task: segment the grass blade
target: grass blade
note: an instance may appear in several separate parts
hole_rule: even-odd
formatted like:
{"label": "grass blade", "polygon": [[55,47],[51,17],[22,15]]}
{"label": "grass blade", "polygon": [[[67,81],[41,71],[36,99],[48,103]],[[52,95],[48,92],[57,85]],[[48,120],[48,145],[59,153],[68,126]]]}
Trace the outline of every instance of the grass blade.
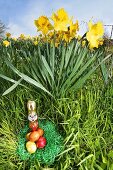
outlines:
{"label": "grass blade", "polygon": [[91,154],[89,155],[82,160],[77,166],[81,165],[83,163],[87,160],[91,158],[91,157],[95,157],[93,156],[95,155]]}

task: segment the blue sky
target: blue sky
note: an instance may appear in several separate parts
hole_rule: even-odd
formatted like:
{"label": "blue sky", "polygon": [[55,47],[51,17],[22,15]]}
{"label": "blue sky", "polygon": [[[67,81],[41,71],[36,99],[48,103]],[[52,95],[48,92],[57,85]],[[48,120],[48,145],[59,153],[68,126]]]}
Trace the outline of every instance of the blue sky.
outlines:
{"label": "blue sky", "polygon": [[[113,24],[113,10],[112,8],[113,4],[113,0],[92,0],[94,1],[88,0],[0,0],[0,20],[8,27],[7,31],[12,33],[13,36],[19,36],[22,32],[26,35],[37,35],[36,28],[34,25],[34,20],[38,18],[39,16],[44,15],[51,16],[52,12],[54,12],[60,8],[64,8],[68,13],[69,15],[74,17],[74,20],[78,19],[79,20],[80,28],[80,33],[84,33],[87,28],[86,23],[87,22],[92,18],[94,22],[98,21],[102,21],[105,24]],[[110,28],[108,29],[106,28],[107,31],[110,32]]]}

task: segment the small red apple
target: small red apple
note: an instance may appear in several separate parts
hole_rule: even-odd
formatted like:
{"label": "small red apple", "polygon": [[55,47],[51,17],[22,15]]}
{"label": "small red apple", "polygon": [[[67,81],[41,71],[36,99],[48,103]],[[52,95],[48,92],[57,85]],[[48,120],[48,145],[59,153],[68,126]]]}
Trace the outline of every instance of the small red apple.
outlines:
{"label": "small red apple", "polygon": [[33,142],[35,142],[39,139],[40,135],[37,131],[33,131],[33,133],[32,131],[29,137],[29,140]]}
{"label": "small red apple", "polygon": [[46,138],[41,136],[36,143],[37,148],[41,148],[40,149],[45,147],[46,145]]}
{"label": "small red apple", "polygon": [[33,121],[35,122],[30,122],[29,124],[29,128],[33,130],[31,131],[36,131],[38,127],[38,121]]}
{"label": "small red apple", "polygon": [[41,136],[43,136],[44,132],[44,130],[40,128],[38,128],[37,131],[40,135]]}

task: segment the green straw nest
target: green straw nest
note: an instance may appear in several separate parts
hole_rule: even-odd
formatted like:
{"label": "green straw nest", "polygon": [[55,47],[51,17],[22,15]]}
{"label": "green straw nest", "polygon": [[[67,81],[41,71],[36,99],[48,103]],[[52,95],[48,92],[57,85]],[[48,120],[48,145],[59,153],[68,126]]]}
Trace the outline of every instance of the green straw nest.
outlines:
{"label": "green straw nest", "polygon": [[62,151],[63,147],[63,140],[61,136],[58,132],[55,126],[52,122],[45,120],[39,120],[39,127],[43,129],[44,131],[44,137],[45,137],[47,141],[47,145],[42,149],[37,149],[35,153],[31,154],[26,150],[26,134],[28,133],[29,129],[28,125],[25,126],[20,132],[18,136],[18,144],[17,153],[19,156],[21,160],[28,160],[28,159],[32,161],[32,160],[36,159],[41,163],[46,164],[50,164],[54,162],[56,156]]}

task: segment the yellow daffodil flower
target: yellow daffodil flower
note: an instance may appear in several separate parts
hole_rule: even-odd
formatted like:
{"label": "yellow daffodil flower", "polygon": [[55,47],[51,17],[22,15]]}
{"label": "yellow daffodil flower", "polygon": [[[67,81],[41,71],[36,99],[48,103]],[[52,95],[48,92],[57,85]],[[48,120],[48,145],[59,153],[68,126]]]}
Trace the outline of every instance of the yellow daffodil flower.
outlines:
{"label": "yellow daffodil flower", "polygon": [[91,31],[93,35],[101,37],[102,35],[103,37],[104,32],[104,28],[102,23],[100,22],[95,23],[97,24],[93,24],[91,20],[88,24],[89,30],[90,33]]}
{"label": "yellow daffodil flower", "polygon": [[70,25],[69,28],[70,34],[72,37],[75,36],[76,32],[79,31],[79,28],[78,19],[74,25],[72,21],[70,21]]}
{"label": "yellow daffodil flower", "polygon": [[63,38],[63,40],[67,41],[65,42],[69,42],[74,38],[75,38],[76,33],[79,29],[78,21],[77,20],[75,24],[74,25],[72,21],[70,21],[70,26],[68,27],[68,31],[64,31]]}
{"label": "yellow daffodil flower", "polygon": [[67,12],[62,8],[60,9],[55,13],[53,13],[52,17],[51,17],[54,23],[54,29],[57,31],[67,31],[68,29],[69,22],[69,18]]}
{"label": "yellow daffodil flower", "polygon": [[34,42],[39,40],[39,37],[37,36],[34,36],[30,39]]}
{"label": "yellow daffodil flower", "polygon": [[10,44],[10,42],[6,40],[4,40],[3,43],[4,46],[8,47]]}
{"label": "yellow daffodil flower", "polygon": [[26,37],[26,41],[27,39],[30,40],[33,38],[29,35],[27,35]]}
{"label": "yellow daffodil flower", "polygon": [[101,22],[95,23],[97,24],[92,24],[91,20],[88,24],[89,30],[86,35],[86,37],[89,43],[91,49],[95,47],[98,48],[99,45],[101,45],[101,43],[99,43],[99,40],[103,38],[102,37],[104,33],[104,28],[102,23]]}
{"label": "yellow daffodil flower", "polygon": [[37,40],[33,42],[35,46],[38,45],[38,41]]}
{"label": "yellow daffodil flower", "polygon": [[12,39],[15,41],[17,41],[17,38],[13,37]]}
{"label": "yellow daffodil flower", "polygon": [[78,41],[80,41],[82,37],[79,35],[77,37]]}
{"label": "yellow daffodil flower", "polygon": [[54,32],[52,31],[50,32],[49,32],[47,36],[50,38],[53,38],[54,34]]}
{"label": "yellow daffodil flower", "polygon": [[65,31],[63,35],[63,40],[67,42],[70,42],[71,40],[70,32],[69,31]]}
{"label": "yellow daffodil flower", "polygon": [[50,44],[51,42],[54,38],[54,33],[55,32],[51,31],[47,34],[47,40]]}
{"label": "yellow daffodil flower", "polygon": [[38,31],[42,31],[42,32],[44,35],[48,33],[50,29],[51,31],[53,28],[53,27],[49,21],[49,19],[45,16],[40,16],[42,17],[38,17],[40,18],[34,21],[34,22],[38,30]]}
{"label": "yellow daffodil flower", "polygon": [[86,41],[84,39],[82,42],[82,47],[84,47],[86,43]]}
{"label": "yellow daffodil flower", "polygon": [[68,27],[68,31],[64,31],[63,34],[63,40],[67,41],[65,42],[69,42],[74,38],[75,38],[76,33],[79,29],[78,21],[77,20],[75,24],[74,25],[72,21],[70,21],[70,26]]}
{"label": "yellow daffodil flower", "polygon": [[20,34],[19,38],[22,40],[24,40],[26,38],[24,34]]}
{"label": "yellow daffodil flower", "polygon": [[6,34],[7,39],[8,38],[12,37],[11,36],[11,35],[8,31]]}
{"label": "yellow daffodil flower", "polygon": [[103,45],[104,39],[99,39],[99,45]]}

